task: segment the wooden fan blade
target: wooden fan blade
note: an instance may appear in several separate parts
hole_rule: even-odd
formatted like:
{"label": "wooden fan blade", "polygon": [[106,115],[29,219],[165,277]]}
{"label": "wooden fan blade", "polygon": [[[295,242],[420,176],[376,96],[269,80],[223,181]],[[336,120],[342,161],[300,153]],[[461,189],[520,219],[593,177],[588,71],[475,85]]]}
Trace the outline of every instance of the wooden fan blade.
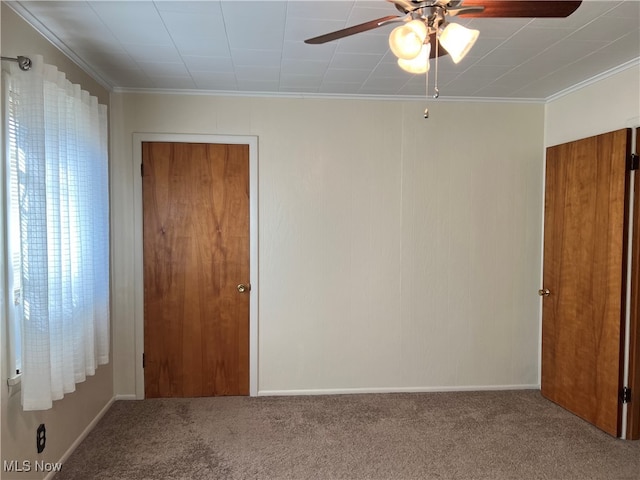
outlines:
{"label": "wooden fan blade", "polygon": [[468,17],[472,13],[480,13],[484,11],[484,6],[464,6],[446,10],[449,16],[467,15]]}
{"label": "wooden fan blade", "polygon": [[464,0],[463,7],[476,6],[484,6],[484,12],[460,12],[459,16],[470,17],[540,17],[563,18],[572,14],[580,5],[582,1],[574,1],[518,0]]}
{"label": "wooden fan blade", "polygon": [[321,44],[359,33],[374,29],[401,18],[400,16],[388,16],[360,24],[312,38],[303,41],[308,44]]}

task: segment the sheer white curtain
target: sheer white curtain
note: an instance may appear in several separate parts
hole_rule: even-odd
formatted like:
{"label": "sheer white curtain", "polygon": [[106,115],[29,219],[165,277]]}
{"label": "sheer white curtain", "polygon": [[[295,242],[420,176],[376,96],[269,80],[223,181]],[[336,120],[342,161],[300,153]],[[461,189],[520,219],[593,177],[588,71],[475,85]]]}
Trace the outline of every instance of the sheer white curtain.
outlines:
{"label": "sheer white curtain", "polygon": [[52,407],[52,402],[75,390],[75,384],[94,374],[97,366],[109,362],[109,237],[107,126],[107,108],[77,85],[72,84],[55,67],[44,64],[41,56],[33,56],[31,71],[11,69],[8,82],[10,109],[15,130],[10,141],[9,156],[17,176],[17,198],[9,200],[10,207],[19,218],[19,231],[8,235],[19,235],[22,317],[22,403],[24,410],[44,410]]}

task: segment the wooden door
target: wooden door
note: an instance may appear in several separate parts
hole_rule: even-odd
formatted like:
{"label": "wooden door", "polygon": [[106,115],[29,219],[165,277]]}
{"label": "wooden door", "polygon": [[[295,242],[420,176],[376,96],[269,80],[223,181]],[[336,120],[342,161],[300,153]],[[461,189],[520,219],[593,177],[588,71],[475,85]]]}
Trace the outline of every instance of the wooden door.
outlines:
{"label": "wooden door", "polygon": [[624,129],[547,149],[544,236],[544,263],[543,288],[549,291],[543,302],[542,363],[542,394],[548,398],[614,436],[620,436],[622,410],[619,395],[622,386],[625,295],[628,186],[627,163],[630,141],[630,130]]}
{"label": "wooden door", "polygon": [[187,397],[249,394],[249,291],[240,292],[237,285],[249,283],[249,147],[245,145],[143,142],[143,200],[145,397]]}

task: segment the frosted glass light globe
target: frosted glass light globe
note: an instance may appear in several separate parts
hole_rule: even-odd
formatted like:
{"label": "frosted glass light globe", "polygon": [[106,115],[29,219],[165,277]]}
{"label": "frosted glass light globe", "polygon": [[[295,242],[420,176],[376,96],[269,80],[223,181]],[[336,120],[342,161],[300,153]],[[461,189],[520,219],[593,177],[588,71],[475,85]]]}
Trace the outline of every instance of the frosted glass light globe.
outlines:
{"label": "frosted glass light globe", "polygon": [[389,37],[389,42],[390,48],[396,57],[406,60],[410,60],[416,57],[420,52],[427,34],[427,29],[424,23],[419,20],[413,20],[405,24],[395,28],[391,33]]}

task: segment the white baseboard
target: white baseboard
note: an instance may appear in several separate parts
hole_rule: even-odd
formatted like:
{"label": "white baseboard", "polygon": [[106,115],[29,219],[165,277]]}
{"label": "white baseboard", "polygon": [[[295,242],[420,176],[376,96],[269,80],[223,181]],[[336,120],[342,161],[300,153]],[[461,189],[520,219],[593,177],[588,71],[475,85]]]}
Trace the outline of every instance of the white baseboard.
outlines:
{"label": "white baseboard", "polygon": [[405,387],[361,388],[329,389],[311,389],[289,390],[262,390],[258,391],[258,396],[292,396],[315,395],[332,395],[355,394],[399,393],[425,393],[448,392],[491,391],[526,390],[528,389],[539,390],[541,385],[535,384],[519,384],[517,385],[492,385],[470,386],[446,386],[424,387]]}
{"label": "white baseboard", "polygon": [[[94,428],[100,420],[106,413],[110,408],[117,397],[113,397],[101,410],[80,435],[72,444],[63,455],[58,462],[58,463],[62,464],[66,461],[79,445],[87,436]],[[44,480],[50,480],[54,478],[56,472],[49,472],[44,478]]]}
{"label": "white baseboard", "polygon": [[124,401],[137,400],[137,398],[136,394],[119,394],[114,397],[114,398],[115,401],[126,400]]}

